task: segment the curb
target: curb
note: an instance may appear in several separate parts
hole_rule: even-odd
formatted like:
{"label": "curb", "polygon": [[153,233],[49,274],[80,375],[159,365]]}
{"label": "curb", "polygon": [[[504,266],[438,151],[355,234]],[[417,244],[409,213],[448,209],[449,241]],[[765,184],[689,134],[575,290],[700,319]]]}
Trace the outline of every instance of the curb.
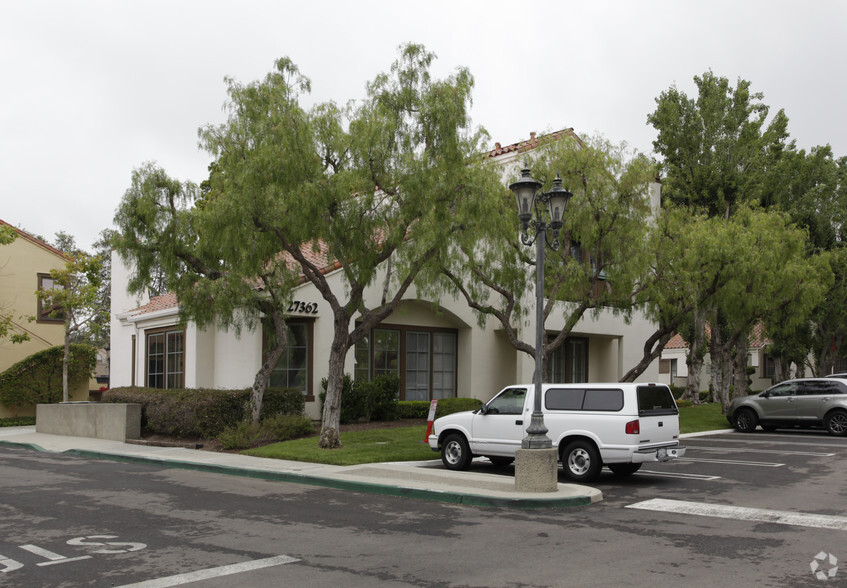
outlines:
{"label": "curb", "polygon": [[[70,449],[59,453],[80,457],[129,463],[155,465],[163,467],[285,482],[389,496],[413,498],[470,506],[515,508],[520,509],[547,508],[557,508],[587,506],[592,503],[590,496],[576,496],[556,498],[514,498],[494,497],[465,493],[423,489],[337,479],[284,472],[277,472],[203,463],[107,453],[90,450]],[[25,448],[48,453],[53,453],[31,443],[22,443],[0,440],[0,447]]]}

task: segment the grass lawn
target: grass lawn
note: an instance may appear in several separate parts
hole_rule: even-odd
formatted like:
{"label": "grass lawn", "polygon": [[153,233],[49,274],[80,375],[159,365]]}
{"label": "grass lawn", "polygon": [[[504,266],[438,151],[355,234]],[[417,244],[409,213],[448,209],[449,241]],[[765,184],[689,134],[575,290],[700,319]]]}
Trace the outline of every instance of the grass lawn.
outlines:
{"label": "grass lawn", "polygon": [[341,433],[342,448],[333,450],[323,450],[318,447],[318,437],[310,437],[277,443],[254,449],[247,450],[241,453],[254,456],[336,465],[352,465],[396,461],[412,461],[438,459],[439,455],[431,450],[424,440],[427,426],[414,426],[349,432]]}
{"label": "grass lawn", "polygon": [[[354,465],[368,463],[438,459],[438,454],[430,450],[428,445],[423,442],[426,430],[425,426],[408,427],[377,429],[342,433],[341,438],[344,447],[336,450],[323,450],[318,447],[318,437],[311,437],[277,443],[254,449],[243,451],[244,455],[336,465]],[[719,403],[681,408],[680,412],[681,432],[686,433],[729,428],[729,424],[721,413]]]}
{"label": "grass lawn", "polygon": [[720,403],[711,403],[700,405],[680,408],[680,421],[681,433],[689,433],[714,430],[730,429],[731,427],[726,418],[721,412],[721,407]]}

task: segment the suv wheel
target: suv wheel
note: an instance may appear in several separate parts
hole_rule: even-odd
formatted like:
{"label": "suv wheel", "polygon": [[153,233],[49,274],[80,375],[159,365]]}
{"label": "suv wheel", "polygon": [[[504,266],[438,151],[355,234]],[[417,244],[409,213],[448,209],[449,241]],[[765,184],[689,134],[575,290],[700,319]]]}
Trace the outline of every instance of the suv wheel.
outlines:
{"label": "suv wheel", "polygon": [[441,451],[442,461],[447,468],[453,470],[465,470],[469,469],[472,457],[468,443],[464,436],[458,433],[451,433],[446,436],[441,447]]}
{"label": "suv wheel", "polygon": [[841,411],[833,411],[826,415],[825,420],[825,425],[828,432],[833,435],[840,436],[847,436],[847,412]]}
{"label": "suv wheel", "polygon": [[566,477],[575,482],[591,482],[597,478],[602,467],[602,461],[596,448],[590,441],[578,440],[572,442],[567,445],[561,455],[561,460]]}
{"label": "suv wheel", "polygon": [[735,416],[736,423],[735,428],[740,432],[748,433],[753,432],[756,428],[758,419],[756,414],[752,409],[744,408],[739,410]]}

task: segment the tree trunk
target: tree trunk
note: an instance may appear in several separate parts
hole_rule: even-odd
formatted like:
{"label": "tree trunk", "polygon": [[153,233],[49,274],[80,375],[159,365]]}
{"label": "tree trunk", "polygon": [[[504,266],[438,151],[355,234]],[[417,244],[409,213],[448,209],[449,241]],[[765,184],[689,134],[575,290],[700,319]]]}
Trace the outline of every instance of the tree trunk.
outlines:
{"label": "tree trunk", "polygon": [[343,385],[343,375],[345,357],[350,346],[348,332],[349,318],[344,311],[339,310],[335,317],[335,332],[330,351],[327,380],[327,390],[323,408],[319,447],[326,449],[332,449],[341,447],[339,432],[340,424],[340,407]]}
{"label": "tree trunk", "polygon": [[282,356],[287,346],[288,331],[286,322],[281,312],[275,311],[269,314],[273,322],[274,332],[274,345],[269,351],[268,355],[259,371],[256,375],[252,389],[250,419],[253,424],[259,424],[263,399],[263,395],[268,383],[270,375]]}
{"label": "tree trunk", "polygon": [[749,392],[748,385],[747,360],[748,356],[747,341],[749,340],[746,332],[737,339],[735,347],[736,347],[733,359],[733,370],[734,376],[733,381],[732,398],[737,398],[742,396],[746,396]]}
{"label": "tree trunk", "polygon": [[69,402],[69,356],[70,336],[68,319],[67,318],[65,324],[64,345],[62,368],[63,402]]}
{"label": "tree trunk", "polygon": [[694,326],[692,339],[689,345],[689,351],[687,357],[688,376],[686,384],[686,389],[682,397],[689,400],[698,405],[700,401],[700,385],[705,352],[705,312],[699,309],[695,309],[693,313]]}

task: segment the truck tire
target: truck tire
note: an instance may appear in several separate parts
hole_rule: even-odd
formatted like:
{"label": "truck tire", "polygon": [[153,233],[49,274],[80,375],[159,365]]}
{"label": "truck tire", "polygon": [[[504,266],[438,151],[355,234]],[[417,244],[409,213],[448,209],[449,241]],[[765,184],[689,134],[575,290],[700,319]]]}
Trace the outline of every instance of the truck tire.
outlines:
{"label": "truck tire", "polygon": [[609,464],[608,466],[611,471],[618,476],[628,476],[633,474],[639,470],[642,464],[640,463],[617,463],[613,464]]}
{"label": "truck tire", "polygon": [[566,477],[572,481],[580,483],[591,482],[597,478],[602,468],[603,464],[598,451],[592,442],[584,440],[577,440],[567,444],[561,454],[561,460],[564,471]]}
{"label": "truck tire", "polygon": [[450,433],[444,439],[441,446],[441,453],[442,461],[446,468],[452,470],[465,470],[469,469],[472,457],[468,443],[464,436],[459,433]]}

